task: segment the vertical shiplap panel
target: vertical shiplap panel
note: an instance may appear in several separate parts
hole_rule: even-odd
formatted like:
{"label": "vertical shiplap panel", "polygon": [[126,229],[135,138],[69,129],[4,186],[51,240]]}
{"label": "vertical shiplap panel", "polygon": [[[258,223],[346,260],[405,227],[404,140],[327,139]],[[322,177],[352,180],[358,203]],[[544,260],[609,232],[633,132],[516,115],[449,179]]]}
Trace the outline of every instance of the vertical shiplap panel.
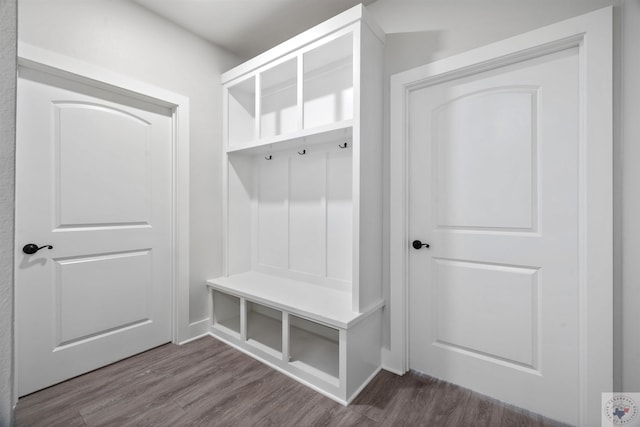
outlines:
{"label": "vertical shiplap panel", "polygon": [[338,143],[336,143],[335,149],[328,152],[327,159],[327,223],[326,227],[327,239],[327,251],[326,255],[327,263],[327,269],[326,273],[328,278],[347,281],[351,280],[352,273],[353,213],[352,184],[352,157],[350,148],[341,149],[337,147]]}
{"label": "vertical shiplap panel", "polygon": [[317,276],[324,275],[325,269],[325,223],[326,161],[325,153],[314,153],[307,150],[307,154],[303,155],[293,154],[290,165],[289,202],[289,268],[293,271]]}
{"label": "vertical shiplap panel", "polygon": [[271,160],[258,159],[259,171],[257,187],[258,191],[258,207],[257,211],[258,219],[257,230],[258,264],[268,267],[284,269],[288,268],[288,214],[287,210],[288,196],[288,158],[274,155]]}

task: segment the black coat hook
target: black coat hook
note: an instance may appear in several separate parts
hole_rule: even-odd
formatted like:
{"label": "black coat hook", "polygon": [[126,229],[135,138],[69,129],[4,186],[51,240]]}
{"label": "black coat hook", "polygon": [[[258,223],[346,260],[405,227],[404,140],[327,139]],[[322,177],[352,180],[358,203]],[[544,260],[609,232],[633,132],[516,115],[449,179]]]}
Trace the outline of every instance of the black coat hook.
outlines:
{"label": "black coat hook", "polygon": [[339,145],[339,148],[345,149],[343,148],[347,148],[348,144],[347,142],[343,142],[345,143],[341,145],[339,143],[338,147]]}
{"label": "black coat hook", "polygon": [[270,156],[265,156],[265,160],[271,160],[272,159],[272,155],[268,155]]}
{"label": "black coat hook", "polygon": [[301,155],[305,155],[306,153],[306,149],[303,149],[302,152],[298,151],[298,154]]}

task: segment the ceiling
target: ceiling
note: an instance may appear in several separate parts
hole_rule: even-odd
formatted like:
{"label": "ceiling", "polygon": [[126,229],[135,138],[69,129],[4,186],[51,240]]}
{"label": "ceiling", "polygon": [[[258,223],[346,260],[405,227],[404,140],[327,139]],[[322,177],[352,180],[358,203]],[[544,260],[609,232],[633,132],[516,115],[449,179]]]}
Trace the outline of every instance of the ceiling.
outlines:
{"label": "ceiling", "polygon": [[215,44],[245,59],[252,57],[333,16],[359,3],[367,5],[372,3],[376,0],[133,0],[138,4]]}

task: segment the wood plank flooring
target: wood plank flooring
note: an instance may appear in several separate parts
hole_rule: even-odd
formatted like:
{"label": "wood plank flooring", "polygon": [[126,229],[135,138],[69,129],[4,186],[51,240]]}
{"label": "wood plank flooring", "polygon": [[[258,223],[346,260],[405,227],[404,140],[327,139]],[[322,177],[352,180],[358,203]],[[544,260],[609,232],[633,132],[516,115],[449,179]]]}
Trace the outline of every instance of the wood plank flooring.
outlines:
{"label": "wood plank flooring", "polygon": [[401,377],[384,371],[380,372],[355,401],[348,407],[342,406],[213,338],[205,337],[182,346],[168,344],[19,399],[15,414],[17,427],[134,426],[297,426],[526,426],[539,427],[560,425],[537,415],[506,405],[473,392],[420,374],[410,373]]}

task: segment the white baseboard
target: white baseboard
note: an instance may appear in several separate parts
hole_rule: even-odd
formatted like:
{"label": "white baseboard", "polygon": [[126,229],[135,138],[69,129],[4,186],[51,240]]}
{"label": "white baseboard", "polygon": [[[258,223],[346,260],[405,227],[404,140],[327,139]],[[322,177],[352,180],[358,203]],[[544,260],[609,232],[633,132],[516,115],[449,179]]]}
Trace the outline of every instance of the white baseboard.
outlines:
{"label": "white baseboard", "polygon": [[382,369],[400,376],[404,375],[407,371],[402,369],[401,363],[399,363],[397,356],[388,349],[383,347],[381,354],[382,362]]}
{"label": "white baseboard", "polygon": [[179,343],[180,346],[187,343],[198,339],[209,334],[210,330],[209,325],[210,318],[206,318],[199,321],[191,323],[189,326],[189,338]]}
{"label": "white baseboard", "polygon": [[381,368],[384,370],[399,376],[403,376],[404,374],[404,373],[391,367],[386,366],[383,364]]}

